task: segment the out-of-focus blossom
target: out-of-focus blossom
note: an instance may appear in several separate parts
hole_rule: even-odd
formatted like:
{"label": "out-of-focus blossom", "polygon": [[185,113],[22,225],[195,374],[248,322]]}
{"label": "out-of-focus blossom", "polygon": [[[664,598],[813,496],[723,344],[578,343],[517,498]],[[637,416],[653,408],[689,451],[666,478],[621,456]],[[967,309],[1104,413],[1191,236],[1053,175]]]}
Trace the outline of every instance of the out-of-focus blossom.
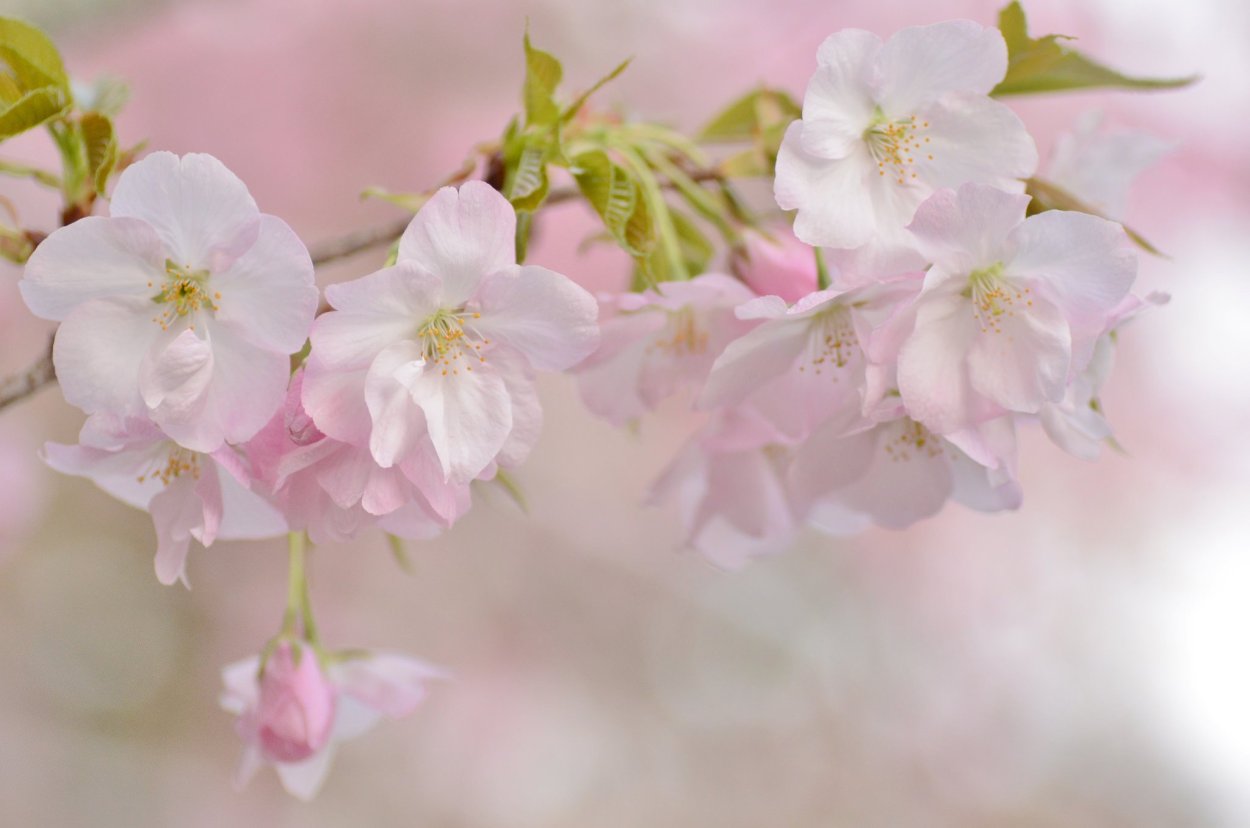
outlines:
{"label": "out-of-focus blossom", "polygon": [[55,340],[54,362],[64,398],[92,415],[109,420],[148,416],[179,444],[194,452],[214,452],[225,442],[245,442],[261,428],[281,403],[289,371],[288,356],[303,345],[319,299],[308,252],[293,231],[280,219],[260,213],[244,184],[217,160],[209,155],[157,152],[124,170],[111,198],[110,217],[87,217],[56,231],[39,245],[27,264],[20,290],[35,315],[62,322]]}
{"label": "out-of-focus blossom", "polygon": [[779,207],[797,211],[794,233],[808,244],[851,249],[875,240],[889,242],[900,240],[918,205],[936,190],[975,181],[1018,192],[1037,166],[1036,146],[1022,123],[1011,110],[987,94],[1006,75],[1007,49],[999,31],[968,21],[954,21],[902,29],[884,43],[870,32],[848,29],[831,35],[818,49],[818,69],[806,89],[802,118],[788,127],[777,159],[775,193]]}
{"label": "out-of-focus blossom", "polygon": [[1015,476],[1015,434],[1011,416],[981,424],[977,429],[943,438],[932,433],[917,421],[904,417],[849,435],[841,434],[834,428],[823,429],[797,449],[789,473],[788,488],[811,524],[831,533],[844,534],[860,530],[869,522],[887,528],[901,529],[938,512],[950,497],[981,512],[1018,508],[1022,495]]}
{"label": "out-of-focus blossom", "polygon": [[956,191],[939,191],[921,206],[910,229],[922,253],[932,262],[915,307],[915,325],[898,354],[898,388],[909,415],[937,434],[947,435],[999,416],[1004,412],[1038,413],[1045,403],[1061,401],[1073,371],[1080,371],[1110,315],[1129,290],[1136,273],[1136,262],[1120,225],[1086,214],[1052,210],[1024,219],[1028,197],[970,183]]}
{"label": "out-of-focus blossom", "polygon": [[1127,129],[1104,129],[1102,112],[1092,110],[1079,118],[1071,131],[1065,133],[1058,138],[1047,166],[1046,178],[1087,205],[1109,218],[1120,220],[1125,218],[1129,188],[1136,177],[1170,151],[1174,145],[1150,133]]}
{"label": "out-of-focus blossom", "polygon": [[601,306],[616,311],[601,323],[602,338],[598,350],[575,368],[581,397],[591,411],[618,425],[639,417],[682,387],[698,387],[705,379],[716,358],[731,340],[749,330],[753,323],[738,319],[733,309],[756,296],[743,284],[727,275],[707,273],[688,281],[666,282],[658,289],[601,298]]}
{"label": "out-of-focus blossom", "polygon": [[335,309],[319,318],[311,331],[313,345],[304,386],[304,403],[320,430],[338,440],[368,447],[380,467],[398,466],[407,474],[429,444],[446,480],[463,484],[527,453],[536,437],[542,410],[533,391],[532,370],[564,370],[588,356],[598,344],[597,304],[587,292],[562,275],[537,266],[515,264],[515,212],[505,198],[484,182],[468,182],[459,189],[443,188],[421,209],[400,240],[396,265],[359,279],[327,288],[327,298]]}
{"label": "out-of-focus blossom", "polygon": [[778,296],[760,297],[739,307],[736,312],[741,319],[762,320],[757,327],[730,343],[715,363],[698,403],[707,409],[736,405],[747,400],[777,427],[788,442],[799,442],[831,418],[837,418],[847,429],[855,426],[862,411],[873,407],[885,390],[881,369],[869,360],[878,326],[883,326],[920,291],[920,279],[906,279],[845,291],[833,289],[812,292],[790,306]]}
{"label": "out-of-focus blossom", "polygon": [[260,674],[260,657],[253,657],[232,664],[223,669],[224,690],[219,701],[225,710],[237,716],[236,729],[246,745],[235,782],[240,787],[246,784],[263,764],[273,764],[286,791],[303,800],[312,799],[323,784],[338,744],[368,732],[382,717],[401,718],[411,714],[426,696],[428,681],[447,677],[443,670],[404,655],[381,652],[363,654],[355,652],[325,657],[325,667],[317,660],[322,657],[310,645],[303,646],[300,665],[292,670],[280,662],[272,691],[266,684],[275,661],[287,645],[279,645]]}
{"label": "out-of-focus blossom", "polygon": [[317,654],[312,647],[303,647],[284,641],[274,649],[264,667],[260,681],[259,696],[255,711],[255,722],[240,723],[241,729],[254,724],[257,740],[264,758],[272,762],[294,763],[306,760],[328,743],[334,722],[336,689],[322,670]]}
{"label": "out-of-focus blossom", "polygon": [[789,227],[774,228],[769,236],[752,230],[743,231],[743,247],[734,260],[734,272],[759,296],[776,295],[791,303],[818,289],[818,275],[814,248],[798,239]]}
{"label": "out-of-focus blossom", "polygon": [[446,482],[431,451],[411,469],[424,471],[418,486],[397,467],[385,469],[377,464],[367,448],[332,439],[321,432],[304,409],[301,400],[304,373],[302,369],[294,374],[284,406],[245,447],[259,485],[285,516],[292,531],[307,531],[314,543],[351,540],[364,529],[377,524],[390,533],[413,539],[430,538],[449,526],[469,509],[469,485]]}
{"label": "out-of-focus blossom", "polygon": [[286,523],[270,504],[249,489],[251,478],[244,458],[228,445],[208,454],[192,451],[172,441],[148,420],[130,419],[121,428],[107,434],[84,428],[81,445],[46,444],[45,458],[51,467],[64,473],[86,477],[117,498],[152,514],[158,541],[155,565],[158,579],[166,586],[180,580],[186,585],[186,558],[192,537],[207,547],[217,539],[255,539],[276,536],[287,531]]}

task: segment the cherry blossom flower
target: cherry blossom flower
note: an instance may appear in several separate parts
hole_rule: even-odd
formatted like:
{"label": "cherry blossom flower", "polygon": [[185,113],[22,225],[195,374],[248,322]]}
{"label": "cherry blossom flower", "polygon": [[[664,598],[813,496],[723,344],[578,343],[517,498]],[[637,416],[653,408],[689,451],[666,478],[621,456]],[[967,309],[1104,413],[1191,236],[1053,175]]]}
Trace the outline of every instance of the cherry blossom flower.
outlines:
{"label": "cherry blossom flower", "polygon": [[922,205],[909,229],[932,264],[915,305],[915,326],[898,353],[898,389],[910,415],[936,434],[947,435],[1008,412],[1037,413],[1045,403],[1061,401],[1072,374],[1081,369],[1114,308],[1125,297],[1136,275],[1136,262],[1120,225],[1083,213],[1049,211],[1024,219],[1028,197],[970,183],[955,191],[941,190]]}
{"label": "cherry blossom flower", "polygon": [[601,306],[616,312],[601,323],[602,340],[598,350],[575,368],[581,398],[591,411],[619,426],[641,416],[682,387],[700,387],[717,356],[731,340],[750,329],[753,323],[737,319],[733,309],[755,296],[743,283],[723,274],[707,273],[688,281],[665,282],[660,288],[601,299]]}
{"label": "cherry blossom flower", "polygon": [[446,480],[461,484],[492,473],[496,461],[506,465],[529,451],[541,423],[541,408],[533,389],[533,370],[566,370],[592,352],[598,343],[597,306],[592,296],[565,277],[541,267],[515,264],[515,213],[506,199],[485,183],[473,181],[456,188],[443,188],[421,209],[400,240],[396,265],[357,280],[328,287],[327,298],[335,309],[316,320],[311,336],[313,345],[304,386],[304,403],[319,429],[335,439],[368,447],[381,467],[400,466],[406,473],[428,443]]}
{"label": "cherry blossom flower", "polygon": [[763,320],[757,327],[730,343],[716,361],[698,402],[704,410],[748,401],[778,428],[788,442],[800,442],[827,420],[836,417],[849,429],[857,423],[861,412],[872,408],[886,391],[886,369],[871,360],[878,326],[886,326],[898,308],[904,307],[920,288],[920,278],[907,278],[848,291],[833,289],[812,292],[789,307],[779,296],[760,297],[742,305],[735,311],[740,319]]}
{"label": "cherry blossom flower", "polygon": [[705,428],[686,444],[654,483],[647,499],[653,505],[676,503],[685,529],[686,544],[718,567],[737,570],[755,558],[779,553],[789,546],[803,522],[787,484],[787,470],[793,454],[774,427],[748,405],[719,410]]}
{"label": "cherry blossom flower", "polygon": [[1172,144],[1152,134],[1136,130],[1103,128],[1103,113],[1091,110],[1079,118],[1071,131],[1059,136],[1047,166],[1046,179],[1109,219],[1121,220],[1125,218],[1128,193],[1133,180],[1144,170],[1154,164],[1173,148]]}
{"label": "cherry blossom flower", "polygon": [[126,169],[117,181],[108,217],[87,217],[56,231],[40,244],[27,264],[20,290],[35,315],[60,322],[53,357],[62,392],[69,403],[107,419],[150,416],[170,437],[192,452],[214,452],[225,442],[244,442],[262,427],[281,403],[289,371],[288,356],[303,345],[318,302],[311,260],[302,242],[281,219],[260,213],[244,184],[217,160],[209,155],[157,152]]}
{"label": "cherry blossom flower", "polygon": [[[236,786],[243,787],[264,764],[273,764],[286,791],[304,801],[313,798],[324,782],[338,744],[366,733],[383,717],[398,719],[411,714],[426,696],[428,681],[447,677],[443,670],[404,655],[381,652],[329,656],[323,669],[312,646],[305,645],[301,658],[309,661],[305,675],[279,665],[281,679],[267,695],[279,699],[280,705],[267,699],[265,677],[260,675],[260,657],[253,657],[228,665],[223,671],[224,690],[219,701],[224,710],[237,716],[236,728],[246,747],[236,777]],[[284,645],[279,645],[265,667],[267,677]],[[324,738],[320,730],[328,719],[333,724]],[[279,738],[278,732],[297,734],[295,739]],[[307,714],[309,721],[292,720],[300,714]],[[288,750],[292,744],[299,750]]]}
{"label": "cherry blossom flower", "polygon": [[794,233],[809,244],[840,248],[854,248],[873,240],[898,241],[919,204],[936,190],[975,181],[1018,192],[1037,165],[1036,147],[1024,126],[1009,108],[987,96],[1007,72],[1006,46],[998,30],[962,20],[902,29],[884,43],[870,32],[848,29],[831,35],[818,49],[818,69],[806,89],[802,118],[788,127],[776,163],[775,196],[783,210],[797,210]]}
{"label": "cherry blossom flower", "polygon": [[397,467],[384,469],[376,463],[368,449],[332,439],[321,432],[304,409],[301,400],[304,370],[294,373],[284,406],[245,448],[261,486],[286,517],[293,531],[307,531],[314,544],[352,540],[364,529],[376,525],[393,534],[412,539],[423,539],[435,536],[467,511],[470,501],[469,485],[445,482],[431,448],[413,468],[421,472],[418,486]]}
{"label": "cherry blossom flower", "polygon": [[64,473],[87,477],[114,497],[152,514],[158,540],[155,564],[158,580],[166,586],[180,580],[187,586],[186,559],[192,537],[208,548],[215,540],[256,539],[276,536],[287,532],[287,524],[274,508],[250,489],[250,474],[242,457],[229,446],[208,454],[196,452],[174,443],[147,420],[132,419],[108,434],[84,428],[80,445],[46,444],[44,457],[51,467]]}
{"label": "cherry blossom flower", "polygon": [[821,429],[795,451],[787,482],[788,490],[812,525],[834,534],[850,534],[872,524],[898,530],[937,513],[950,497],[981,512],[1018,508],[1022,495],[1016,479],[1014,426],[1010,416],[990,421],[973,430],[942,437],[933,434],[920,423],[905,416],[849,435],[832,428]]}

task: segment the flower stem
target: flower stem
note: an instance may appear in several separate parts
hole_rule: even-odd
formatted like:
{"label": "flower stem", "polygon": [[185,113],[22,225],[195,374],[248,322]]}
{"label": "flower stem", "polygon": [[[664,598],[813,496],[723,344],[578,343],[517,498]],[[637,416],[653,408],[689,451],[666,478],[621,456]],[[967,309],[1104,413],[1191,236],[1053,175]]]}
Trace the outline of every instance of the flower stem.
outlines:
{"label": "flower stem", "polygon": [[289,562],[288,593],[282,631],[284,635],[294,635],[299,631],[296,626],[302,626],[303,639],[315,645],[318,638],[315,624],[312,614],[306,570],[306,535],[302,532],[290,532],[288,536]]}

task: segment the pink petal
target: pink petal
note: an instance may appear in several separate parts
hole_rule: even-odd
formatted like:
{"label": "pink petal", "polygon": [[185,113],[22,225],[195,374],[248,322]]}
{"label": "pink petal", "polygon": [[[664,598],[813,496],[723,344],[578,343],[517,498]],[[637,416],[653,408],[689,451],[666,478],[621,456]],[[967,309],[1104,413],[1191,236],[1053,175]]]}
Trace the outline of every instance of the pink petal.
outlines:
{"label": "pink petal", "polygon": [[1020,307],[1018,302],[1015,311],[995,318],[994,327],[983,328],[975,338],[968,352],[968,374],[972,387],[980,394],[1011,411],[1036,413],[1045,402],[1055,402],[1062,398],[1067,381],[1071,355],[1071,339],[1067,322],[1060,310],[1038,292],[1033,291],[1030,307]]}
{"label": "pink petal", "polygon": [[444,307],[460,306],[473,295],[481,278],[515,264],[515,212],[507,200],[489,185],[479,181],[469,181],[458,189],[443,187],[423,206],[400,239],[398,256],[400,262],[413,261],[442,280]]}
{"label": "pink petal", "polygon": [[498,373],[483,366],[482,370],[454,372],[445,376],[433,371],[423,373],[411,386],[412,398],[424,412],[429,435],[440,462],[446,480],[464,484],[477,477],[495,458],[504,445],[513,426],[511,403],[505,382]]}
{"label": "pink petal", "polygon": [[146,416],[146,408],[139,392],[139,368],[162,331],[152,320],[152,304],[148,298],[119,298],[93,300],[78,307],[62,323],[56,334],[53,357],[59,384],[66,401],[90,413],[107,412],[115,417]]}
{"label": "pink petal", "polygon": [[527,265],[497,271],[484,277],[476,296],[481,317],[466,321],[480,336],[501,342],[522,353],[536,370],[559,371],[571,367],[592,353],[598,345],[599,333],[597,324],[598,304],[588,292],[564,276],[541,267]]}
{"label": "pink petal", "polygon": [[996,28],[987,28],[968,20],[953,20],[930,25],[904,28],[895,33],[881,50],[879,60],[881,79],[880,102],[890,117],[904,117],[911,114],[922,104],[951,92],[973,93],[985,96],[1003,79],[1007,68],[1007,50],[1003,37]]}

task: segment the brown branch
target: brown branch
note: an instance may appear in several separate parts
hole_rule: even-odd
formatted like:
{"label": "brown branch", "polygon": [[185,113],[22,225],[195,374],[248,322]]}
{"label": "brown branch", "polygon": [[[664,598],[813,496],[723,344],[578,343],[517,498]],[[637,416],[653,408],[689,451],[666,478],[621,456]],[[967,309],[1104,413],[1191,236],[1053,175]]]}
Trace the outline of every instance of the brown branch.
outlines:
{"label": "brown branch", "polygon": [[[379,246],[390,244],[400,237],[412,219],[410,215],[389,224],[354,232],[312,247],[310,253],[314,265],[324,265]],[[22,372],[0,379],[0,410],[33,394],[42,388],[55,382],[56,378],[52,358],[52,340],[47,349],[38,360]],[[573,200],[581,195],[576,189],[553,190],[543,204],[551,205]],[[723,176],[715,170],[693,170],[689,176],[696,181],[718,180]],[[31,237],[36,244],[43,239]]]}

